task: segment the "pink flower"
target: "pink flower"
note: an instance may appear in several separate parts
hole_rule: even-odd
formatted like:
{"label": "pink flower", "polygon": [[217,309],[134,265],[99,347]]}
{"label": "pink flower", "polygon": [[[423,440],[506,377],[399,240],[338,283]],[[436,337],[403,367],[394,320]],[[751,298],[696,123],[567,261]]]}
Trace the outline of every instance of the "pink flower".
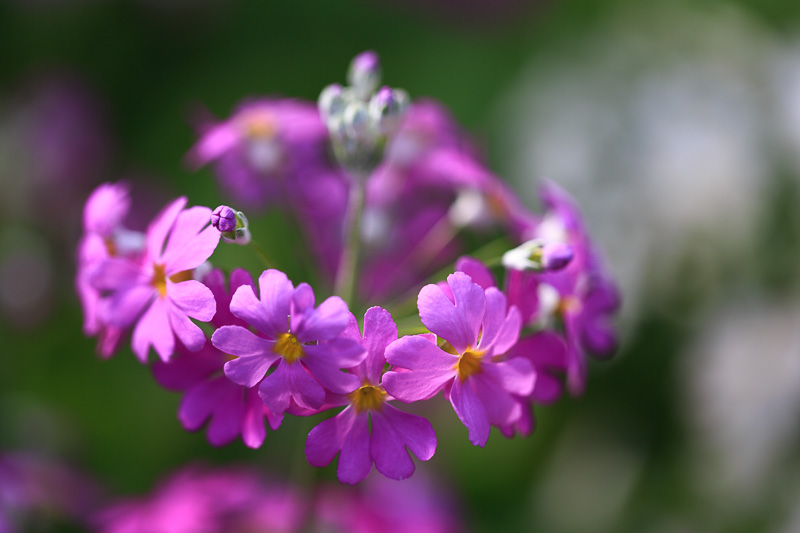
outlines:
{"label": "pink flower", "polygon": [[[241,326],[223,326],[213,333],[212,342],[218,350],[239,357],[225,364],[225,375],[234,382],[249,388],[259,384],[259,392],[265,405],[275,413],[282,414],[291,406],[314,410],[320,409],[325,399],[326,389],[337,394],[347,394],[359,387],[359,380],[355,375],[344,373],[341,369],[353,367],[362,361],[366,354],[357,342],[341,336],[350,319],[347,304],[339,297],[329,297],[316,308],[314,293],[309,285],[302,283],[296,288],[283,272],[268,269],[259,276],[260,298],[256,298],[253,288],[246,286],[238,287],[231,301],[230,310],[234,315],[258,330],[260,336]],[[266,374],[274,366],[274,373]]]}
{"label": "pink flower", "polygon": [[582,394],[586,385],[589,353],[597,357],[608,357],[616,350],[617,336],[610,319],[622,303],[615,283],[606,269],[589,235],[577,206],[568,193],[552,182],[546,182],[542,187],[541,196],[548,211],[540,223],[529,228],[528,238],[542,238],[549,242],[561,242],[569,245],[575,256],[563,269],[554,272],[536,273],[510,270],[506,285],[509,301],[519,306],[522,313],[523,322],[534,322],[555,318],[562,330],[566,344],[565,365],[568,388],[573,395]]}
{"label": "pink flower", "polygon": [[217,246],[220,236],[219,232],[209,225],[211,210],[206,207],[193,207],[185,210],[186,198],[181,197],[165,207],[150,224],[146,232],[144,252],[139,260],[120,257],[110,257],[100,262],[92,273],[90,281],[94,289],[110,292],[100,311],[103,320],[116,328],[127,328],[135,322],[132,341],[133,351],[142,362],[146,361],[150,346],[154,348],[163,361],[167,361],[175,351],[175,336],[189,351],[198,351],[204,346],[206,338],[202,331],[190,318],[206,322],[213,318],[216,308],[213,294],[205,285],[192,279],[192,270],[199,266],[209,258]]}
{"label": "pink flower", "polygon": [[83,227],[84,233],[78,245],[78,265],[76,279],[76,289],[83,309],[84,321],[84,334],[99,337],[98,352],[105,357],[109,357],[115,351],[123,332],[122,328],[112,326],[104,321],[100,316],[102,293],[89,282],[96,266],[111,257],[120,257],[135,258],[141,251],[144,235],[124,229],[123,222],[129,211],[130,203],[128,185],[123,183],[104,183],[97,187],[86,201],[83,213]]}
{"label": "pink flower", "polygon": [[388,312],[379,307],[373,307],[366,312],[364,320],[364,336],[360,335],[355,317],[351,317],[351,322],[344,336],[358,341],[367,351],[367,357],[361,364],[350,369],[361,381],[361,387],[348,395],[343,401],[349,406],[336,416],[321,423],[310,432],[306,444],[306,456],[310,464],[318,467],[327,466],[339,452],[337,475],[342,483],[355,484],[366,478],[374,462],[376,469],[389,478],[399,480],[411,477],[415,468],[406,448],[424,461],[429,460],[435,452],[437,442],[434,431],[429,421],[419,416],[402,412],[388,403],[392,398],[388,396],[381,383],[381,376],[386,363],[385,354],[386,347],[397,338],[397,328]]}
{"label": "pink flower", "polygon": [[96,530],[105,533],[213,533],[223,531],[271,531],[282,532],[299,531],[304,517],[302,504],[296,494],[288,487],[263,483],[258,477],[247,471],[239,469],[216,470],[193,467],[181,470],[166,480],[150,495],[144,498],[123,500],[100,511],[95,517]]}
{"label": "pink flower", "polygon": [[490,425],[507,426],[515,423],[522,415],[522,405],[517,396],[528,396],[534,388],[535,374],[529,362],[522,358],[499,360],[518,340],[521,324],[519,311],[515,307],[507,308],[505,294],[493,287],[483,289],[462,272],[454,272],[447,280],[452,298],[437,285],[426,285],[419,293],[418,306],[422,323],[433,333],[448,343],[441,347],[427,335],[407,336],[392,343],[386,350],[387,361],[394,366],[408,371],[393,370],[385,375],[383,382],[387,392],[405,403],[430,398],[443,389],[460,420],[468,428],[470,441],[475,445],[484,446],[489,437]]}
{"label": "pink flower", "polygon": [[[279,428],[283,419],[283,415],[277,415],[264,406],[255,387],[247,388],[232,382],[223,374],[223,366],[231,358],[208,342],[200,352],[191,353],[179,348],[176,355],[168,362],[156,361],[152,368],[154,377],[164,387],[185,393],[179,407],[178,418],[187,430],[196,431],[208,422],[206,433],[208,441],[215,446],[227,445],[241,434],[242,441],[249,447],[257,448],[262,445],[266,435],[265,420],[273,431]],[[220,270],[214,270],[203,278],[203,283],[211,289],[219,308],[211,323],[216,327],[227,325],[246,326],[246,323],[232,315],[228,309],[232,293],[240,286],[254,286],[250,274],[240,268],[230,274],[230,292],[226,288],[224,276]]]}

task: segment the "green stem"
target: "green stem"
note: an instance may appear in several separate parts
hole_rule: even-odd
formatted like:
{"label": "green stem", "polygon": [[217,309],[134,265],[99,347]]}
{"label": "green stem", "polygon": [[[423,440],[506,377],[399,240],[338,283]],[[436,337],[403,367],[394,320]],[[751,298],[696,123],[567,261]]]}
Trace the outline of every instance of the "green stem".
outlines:
{"label": "green stem", "polygon": [[364,205],[364,176],[354,173],[348,206],[348,215],[345,230],[345,241],[336,275],[334,292],[348,303],[351,308],[355,308],[353,300],[360,257],[361,233],[361,221]]}
{"label": "green stem", "polygon": [[251,239],[249,245],[254,252],[259,258],[266,268],[276,268],[275,263],[269,258],[265,252],[255,241]]}

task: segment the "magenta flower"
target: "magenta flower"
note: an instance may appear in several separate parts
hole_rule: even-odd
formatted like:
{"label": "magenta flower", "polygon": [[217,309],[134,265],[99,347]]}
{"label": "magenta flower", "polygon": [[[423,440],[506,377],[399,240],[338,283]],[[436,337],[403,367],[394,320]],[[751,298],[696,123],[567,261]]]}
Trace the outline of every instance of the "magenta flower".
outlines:
{"label": "magenta flower", "polygon": [[570,196],[556,184],[547,181],[542,188],[541,194],[548,212],[540,223],[530,228],[529,237],[542,238],[549,242],[562,242],[569,245],[574,254],[571,260],[562,270],[538,274],[510,270],[507,282],[508,301],[521,307],[524,322],[545,321],[552,316],[558,321],[566,343],[566,365],[567,383],[572,395],[581,394],[585,389],[588,367],[587,352],[599,357],[608,357],[615,349],[618,341],[610,319],[620,306],[620,297],[615,283],[608,273],[586,230],[579,210]]}
{"label": "magenta flower", "polygon": [[374,463],[378,471],[392,479],[401,480],[411,476],[415,468],[407,449],[425,462],[434,455],[437,443],[434,431],[429,421],[419,416],[400,411],[387,402],[393,399],[386,392],[381,383],[381,376],[386,363],[385,354],[386,347],[397,339],[397,328],[388,312],[379,307],[373,307],[366,312],[364,320],[364,333],[362,338],[354,316],[344,336],[358,341],[367,352],[366,360],[349,370],[361,380],[361,386],[342,400],[348,406],[336,416],[321,423],[310,432],[306,444],[306,457],[311,465],[319,467],[327,466],[339,452],[337,477],[342,483],[355,484],[366,478]]}
{"label": "magenta flower", "polygon": [[[566,344],[560,335],[552,331],[540,331],[540,332],[520,338],[516,344],[507,353],[508,360],[518,356],[527,358],[533,366],[536,375],[535,386],[529,397],[533,402],[548,404],[555,402],[560,396],[563,389],[560,378],[566,370],[567,366]],[[496,286],[495,279],[491,272],[482,262],[470,257],[461,257],[455,263],[456,270],[466,273],[476,283],[485,289]],[[522,316],[526,317],[529,309],[531,314],[537,309],[538,301],[535,297],[529,299],[533,301],[521,300]],[[438,286],[450,296],[449,286],[441,281]],[[514,274],[522,274],[517,271],[509,271],[507,281],[516,279]],[[521,433],[528,435],[533,428],[531,421]]]}
{"label": "magenta flower", "polygon": [[112,257],[128,258],[134,260],[143,251],[144,235],[124,228],[123,221],[128,214],[130,203],[128,184],[120,183],[104,183],[97,187],[86,201],[83,212],[83,234],[78,246],[78,264],[75,285],[83,309],[84,321],[83,331],[88,336],[98,336],[98,352],[105,357],[111,356],[119,343],[124,328],[115,327],[105,322],[100,316],[102,292],[90,284],[94,268],[105,260]]}
{"label": "magenta flower", "polygon": [[341,485],[323,486],[316,494],[314,509],[314,519],[319,531],[342,531],[357,533],[454,533],[465,530],[465,524],[460,523],[459,514],[453,500],[454,491],[438,486],[422,471],[412,478],[399,483],[381,476],[371,476],[356,490]]}
{"label": "magenta flower", "polygon": [[394,366],[408,371],[393,370],[385,375],[383,382],[387,392],[404,403],[430,398],[443,389],[460,420],[468,428],[470,441],[475,445],[484,446],[489,437],[490,425],[507,426],[517,421],[522,413],[522,406],[516,396],[527,396],[533,391],[535,374],[529,362],[522,358],[499,360],[518,340],[521,324],[519,312],[515,307],[507,308],[505,294],[493,287],[483,289],[462,272],[454,272],[447,279],[452,298],[437,285],[426,285],[419,293],[418,306],[422,323],[433,333],[448,343],[440,347],[426,335],[406,336],[392,343],[386,350],[387,361]]}
{"label": "magenta flower", "polygon": [[111,257],[98,264],[90,280],[95,289],[110,292],[100,313],[104,320],[113,327],[126,328],[136,322],[133,332],[132,345],[134,352],[141,361],[145,362],[151,345],[162,359],[167,362],[175,350],[175,336],[189,351],[199,351],[207,341],[202,331],[190,318],[206,322],[212,319],[216,310],[213,294],[205,285],[192,279],[192,271],[208,259],[216,248],[220,237],[219,232],[209,225],[211,210],[205,207],[193,207],[185,210],[186,198],[182,197],[167,205],[148,226],[144,251],[140,260]]}
{"label": "magenta flower", "polygon": [[[262,402],[255,387],[247,388],[232,382],[223,373],[224,364],[231,358],[207,342],[201,351],[193,354],[179,348],[175,356],[168,362],[156,361],[152,367],[153,375],[162,386],[173,390],[185,392],[179,407],[178,418],[188,431],[197,431],[208,421],[206,433],[208,441],[215,446],[226,445],[241,435],[242,440],[248,447],[257,448],[262,445],[266,435],[265,420],[273,431],[280,427],[283,417],[272,412]],[[250,274],[240,268],[230,274],[230,292],[226,289],[224,276],[220,270],[214,270],[203,278],[203,283],[211,289],[219,308],[211,323],[216,327],[227,325],[247,326],[245,322],[232,315],[228,308],[232,293],[240,286],[254,286]]]}
{"label": "magenta flower", "polygon": [[[336,394],[348,394],[360,386],[357,375],[344,373],[340,369],[352,368],[361,362],[366,355],[362,347],[355,341],[341,336],[349,321],[348,305],[339,297],[330,297],[315,308],[315,297],[311,287],[303,282],[295,288],[285,274],[277,270],[266,270],[259,277],[260,299],[256,297],[253,288],[246,286],[238,287],[231,301],[230,310],[237,317],[258,330],[260,336],[241,326],[223,326],[213,333],[212,342],[217,349],[238,357],[225,364],[225,375],[234,382],[248,388],[259,384],[259,392],[264,403],[273,413],[282,414],[293,405],[306,409],[317,410],[324,404],[326,389]],[[274,372],[267,374],[274,365]]]}
{"label": "magenta flower", "polygon": [[224,189],[240,206],[257,209],[285,201],[284,191],[287,183],[301,174],[308,165],[316,166],[325,159],[325,140],[327,135],[316,108],[313,104],[287,99],[261,99],[242,104],[229,119],[205,127],[200,138],[186,157],[193,166],[201,166],[212,162],[216,162],[216,172]]}
{"label": "magenta flower", "polygon": [[142,498],[125,500],[115,503],[95,514],[93,530],[105,533],[213,533],[223,531],[278,531],[283,532],[300,531],[304,518],[304,510],[299,498],[289,487],[265,483],[248,471],[242,469],[214,470],[198,467],[189,467],[176,472],[148,496]]}

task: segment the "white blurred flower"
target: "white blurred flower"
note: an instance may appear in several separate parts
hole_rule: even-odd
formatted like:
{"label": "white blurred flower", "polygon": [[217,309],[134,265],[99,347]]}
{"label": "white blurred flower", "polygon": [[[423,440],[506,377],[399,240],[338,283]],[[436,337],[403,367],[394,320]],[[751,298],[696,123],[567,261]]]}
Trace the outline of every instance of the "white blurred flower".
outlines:
{"label": "white blurred flower", "polygon": [[708,319],[700,337],[684,357],[679,380],[685,390],[678,392],[691,428],[697,452],[695,469],[700,487],[722,502],[755,505],[769,494],[768,490],[777,480],[786,462],[796,451],[795,443],[800,427],[800,301],[785,303],[744,301],[722,307]]}
{"label": "white blurred flower", "polygon": [[764,59],[776,50],[772,38],[740,12],[728,7],[712,11],[647,4],[624,12],[581,40],[548,50],[547,59],[535,61],[514,87],[499,112],[498,129],[507,136],[497,145],[506,151],[500,161],[510,161],[510,173],[529,200],[535,197],[536,182],[545,176],[561,184],[578,198],[593,235],[602,246],[627,298],[624,313],[635,314],[635,304],[645,296],[642,289],[662,280],[674,286],[679,263],[690,255],[710,272],[750,249],[771,161],[764,132],[767,127],[762,81],[767,75]]}

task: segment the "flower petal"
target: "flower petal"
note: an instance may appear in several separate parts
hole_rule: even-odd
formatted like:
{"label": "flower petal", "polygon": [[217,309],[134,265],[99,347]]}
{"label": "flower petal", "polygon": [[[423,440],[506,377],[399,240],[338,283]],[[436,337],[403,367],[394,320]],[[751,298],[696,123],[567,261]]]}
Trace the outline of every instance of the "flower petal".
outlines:
{"label": "flower petal", "polygon": [[188,153],[186,157],[191,166],[195,167],[199,167],[219,157],[226,152],[236,146],[239,142],[241,137],[238,130],[228,122],[224,122],[216,125],[205,131],[201,137]]}
{"label": "flower petal", "polygon": [[297,362],[290,364],[285,364],[280,366],[287,366],[287,373],[290,379],[290,389],[292,398],[300,407],[304,407],[308,409],[317,410],[323,405],[325,398],[325,392],[322,386],[312,376],[302,363]]}
{"label": "flower petal", "polygon": [[153,300],[156,295],[156,291],[152,286],[146,285],[136,285],[126,289],[114,292],[108,297],[100,301],[98,311],[100,317],[103,322],[118,328],[125,328],[131,325],[139,316],[145,307]]}
{"label": "flower petal", "polygon": [[308,310],[302,315],[302,319],[295,325],[295,315],[292,316],[292,330],[301,342],[323,341],[333,339],[343,332],[349,321],[350,314],[347,305],[341,298],[334,296],[326,299],[316,309]]}
{"label": "flower petal", "polygon": [[178,338],[189,351],[194,352],[199,351],[205,345],[206,339],[205,335],[199,327],[191,321],[184,311],[170,302],[165,304],[168,310],[169,323],[173,331]]}
{"label": "flower petal", "polygon": [[179,283],[167,282],[167,295],[172,301],[190,317],[205,322],[209,322],[215,315],[217,306],[212,291],[205,285],[198,281],[192,280],[188,280]]}
{"label": "flower petal", "polygon": [[445,384],[454,379],[457,374],[455,367],[459,358],[443,351],[425,337],[419,336],[406,336],[395,341],[388,346],[386,350],[387,361],[394,366],[410,370],[406,372],[389,371],[383,377],[383,385],[388,393],[399,400],[407,403],[415,401],[427,399],[435,395]]}
{"label": "flower petal", "polygon": [[471,380],[476,394],[480,402],[485,409],[488,421],[492,425],[502,427],[512,425],[519,419],[522,414],[522,405],[520,401],[512,395],[499,384],[490,378],[485,374],[471,377]]}
{"label": "flower petal", "polygon": [[406,446],[422,460],[428,460],[433,456],[436,446],[436,437],[430,422],[421,417],[403,412],[385,403],[381,411],[372,413],[372,439],[370,452],[377,469],[383,474],[391,479],[400,480],[408,478],[413,474],[415,467],[407,451]]}
{"label": "flower petal", "polygon": [[261,332],[274,339],[279,335],[288,331],[289,323],[290,304],[294,287],[285,274],[277,270],[272,269],[262,272],[259,278],[260,300],[256,298],[253,289],[247,286],[242,286],[238,288],[231,299],[230,310],[237,317],[256,327]]}
{"label": "flower petal", "polygon": [[450,400],[456,413],[463,424],[467,427],[469,434],[469,439],[472,444],[483,447],[487,442],[490,432],[490,426],[485,408],[477,396],[470,380],[462,382],[456,378],[450,393]]}
{"label": "flower petal", "polygon": [[467,348],[476,346],[485,307],[485,301],[484,290],[472,281],[469,276],[460,271],[448,276],[448,284],[454,296],[455,305],[438,286],[432,284],[423,287],[418,296],[418,305],[420,317],[423,324],[432,332],[448,341],[459,353],[463,353]]}
{"label": "flower petal", "polygon": [[[264,378],[261,382],[258,389],[261,398],[265,406],[273,412],[282,414],[289,408],[291,396],[291,376],[289,375],[288,364],[281,360],[278,364],[274,372]],[[226,366],[226,376],[227,374],[227,366],[235,361],[230,361]]]}
{"label": "flower petal", "polygon": [[365,479],[372,468],[372,459],[370,455],[370,439],[369,416],[367,412],[353,414],[354,419],[349,431],[345,435],[338,461],[337,470],[337,477],[340,482],[354,485]]}
{"label": "flower petal", "polygon": [[131,260],[122,258],[112,257],[103,260],[91,267],[87,275],[89,283],[95,289],[101,291],[117,291],[138,284],[147,284],[147,279],[139,265]]}
{"label": "flower petal", "polygon": [[307,460],[312,466],[319,467],[327,466],[341,449],[346,436],[349,432],[355,420],[355,409],[348,407],[334,417],[320,423],[311,430],[306,441],[305,452]]}
{"label": "flower petal", "polygon": [[536,373],[529,361],[524,358],[516,357],[503,362],[482,364],[483,372],[479,377],[484,378],[489,378],[505,391],[520,396],[527,396],[533,391],[536,379]]}
{"label": "flower petal", "polygon": [[481,288],[485,289],[496,286],[496,282],[492,273],[484,263],[474,258],[467,256],[462,256],[455,262],[455,270],[463,272],[469,276],[474,283],[478,284]]}
{"label": "flower petal", "polygon": [[149,225],[146,232],[147,250],[147,257],[153,260],[160,259],[166,238],[173,226],[175,221],[187,202],[187,197],[181,197],[176,199],[165,207],[161,211]]}
{"label": "flower petal", "polygon": [[132,347],[134,352],[143,363],[147,361],[149,348],[151,344],[163,361],[168,361],[174,350],[174,336],[169,323],[165,300],[161,298],[156,298],[145,312],[134,329],[132,337]]}
{"label": "flower petal", "polygon": [[302,359],[304,363],[313,376],[326,388],[332,392],[339,394],[347,394],[360,387],[361,381],[355,374],[345,373],[341,369],[354,366],[363,359],[365,352],[360,345],[348,339],[337,339],[329,343],[304,347],[307,356]]}
{"label": "flower petal", "polygon": [[385,351],[388,345],[398,339],[398,329],[389,312],[380,307],[372,307],[365,312],[363,345],[367,351],[366,359],[361,366],[365,369],[365,376],[371,384],[379,383],[386,361]]}

